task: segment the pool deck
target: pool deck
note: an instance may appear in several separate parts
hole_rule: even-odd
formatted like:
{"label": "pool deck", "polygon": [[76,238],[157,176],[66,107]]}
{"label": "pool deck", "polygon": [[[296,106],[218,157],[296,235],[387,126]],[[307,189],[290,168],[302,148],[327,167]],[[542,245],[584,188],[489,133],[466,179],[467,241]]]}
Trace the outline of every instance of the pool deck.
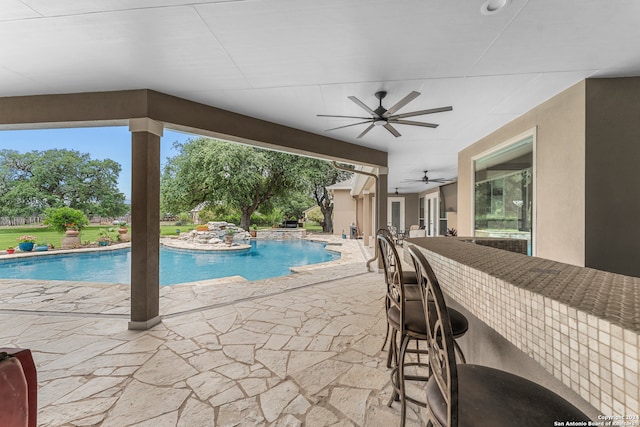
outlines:
{"label": "pool deck", "polygon": [[[130,298],[128,285],[56,281],[0,280],[0,346],[31,348],[37,365],[39,388],[38,426],[47,426],[331,426],[387,426],[399,423],[399,405],[386,406],[391,390],[385,352],[381,351],[386,325],[383,307],[384,284],[382,275],[367,271],[365,264],[372,252],[359,241],[319,236],[343,256],[339,260],[297,268],[289,276],[249,282],[239,276],[161,287],[160,296],[162,323],[146,331],[127,331]],[[426,414],[409,404],[409,426],[420,425]]]}

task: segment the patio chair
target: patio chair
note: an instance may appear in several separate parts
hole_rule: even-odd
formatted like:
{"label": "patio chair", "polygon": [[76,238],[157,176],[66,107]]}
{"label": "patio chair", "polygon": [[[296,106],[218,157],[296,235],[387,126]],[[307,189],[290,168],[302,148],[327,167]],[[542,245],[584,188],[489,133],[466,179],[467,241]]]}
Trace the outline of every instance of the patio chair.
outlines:
{"label": "patio chair", "polygon": [[437,279],[425,257],[419,250],[413,248],[410,252],[416,265],[417,274],[427,279],[421,281],[424,300],[433,299],[433,304],[425,304],[425,315],[429,326],[428,332],[429,363],[431,374],[426,387],[426,398],[429,417],[428,426],[452,427],[465,426],[483,427],[520,426],[553,426],[558,421],[587,421],[588,417],[570,403],[558,395],[540,385],[519,376],[486,366],[456,363],[451,317]]}

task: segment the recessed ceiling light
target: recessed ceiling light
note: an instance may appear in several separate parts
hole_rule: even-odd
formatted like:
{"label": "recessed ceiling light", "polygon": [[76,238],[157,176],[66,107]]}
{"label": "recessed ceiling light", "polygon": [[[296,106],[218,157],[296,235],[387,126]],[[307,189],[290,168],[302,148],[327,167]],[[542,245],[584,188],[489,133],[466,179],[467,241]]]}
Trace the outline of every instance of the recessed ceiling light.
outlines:
{"label": "recessed ceiling light", "polygon": [[484,15],[490,15],[498,13],[508,6],[511,2],[511,0],[487,0],[481,7],[481,13]]}

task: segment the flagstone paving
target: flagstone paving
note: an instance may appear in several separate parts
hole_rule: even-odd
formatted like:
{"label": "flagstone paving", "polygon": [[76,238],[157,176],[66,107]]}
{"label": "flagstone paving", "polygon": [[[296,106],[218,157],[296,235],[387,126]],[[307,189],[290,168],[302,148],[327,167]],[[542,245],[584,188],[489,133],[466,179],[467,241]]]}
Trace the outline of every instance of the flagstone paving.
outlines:
{"label": "flagstone paving", "polygon": [[[129,304],[128,285],[102,285],[66,282],[0,280],[0,344],[32,349],[37,366],[39,387],[39,426],[153,426],[389,426],[399,424],[399,403],[387,408],[391,390],[385,352],[380,350],[387,329],[383,306],[384,283],[381,274],[367,272],[365,262],[370,254],[358,241],[345,240],[335,247],[343,253],[340,262],[302,268],[290,276],[251,283],[237,277],[161,288],[162,323],[146,331],[127,331]],[[408,426],[423,425],[425,411],[408,404]]]}

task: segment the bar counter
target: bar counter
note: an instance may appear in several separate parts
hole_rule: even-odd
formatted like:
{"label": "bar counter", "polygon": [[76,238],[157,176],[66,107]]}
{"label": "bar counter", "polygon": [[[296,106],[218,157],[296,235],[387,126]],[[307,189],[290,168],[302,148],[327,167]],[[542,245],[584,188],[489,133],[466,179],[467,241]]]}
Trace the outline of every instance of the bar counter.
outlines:
{"label": "bar counter", "polygon": [[[630,425],[638,425],[640,390],[638,369],[640,358],[640,279],[552,261],[473,243],[474,238],[433,237],[408,239],[406,243],[420,248],[432,266],[445,293],[462,308],[509,342],[563,384],[595,408],[600,416],[629,417]],[[468,356],[474,364],[473,347]],[[405,250],[405,261],[410,261]]]}

